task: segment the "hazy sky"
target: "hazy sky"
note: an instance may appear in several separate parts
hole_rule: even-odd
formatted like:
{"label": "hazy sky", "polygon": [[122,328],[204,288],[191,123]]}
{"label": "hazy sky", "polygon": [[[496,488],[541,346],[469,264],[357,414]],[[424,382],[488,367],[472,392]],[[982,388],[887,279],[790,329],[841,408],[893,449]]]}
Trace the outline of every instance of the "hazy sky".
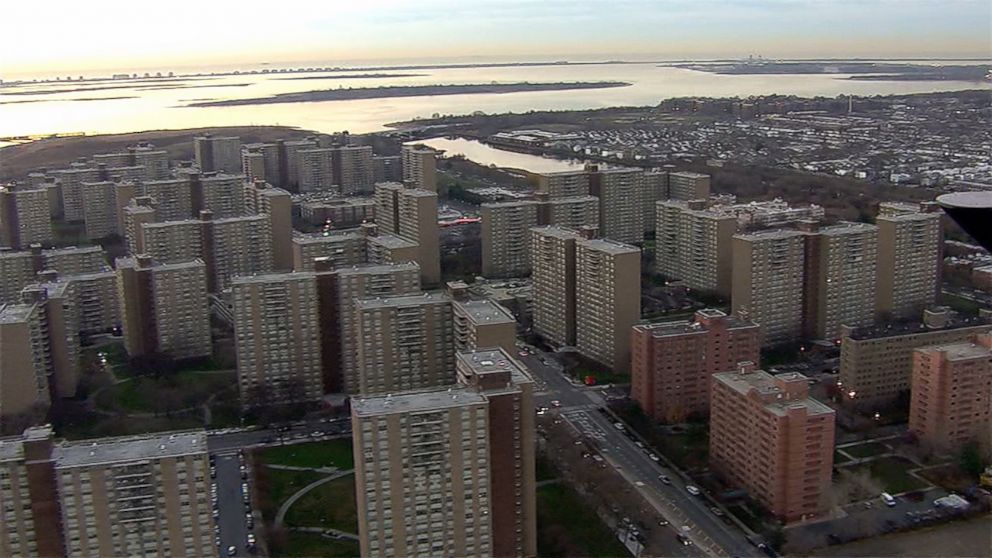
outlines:
{"label": "hazy sky", "polygon": [[753,53],[771,57],[988,57],[992,51],[992,2],[988,0],[326,0],[172,0],[165,2],[143,2],[135,0],[6,0],[0,4],[0,35],[3,39],[0,77],[57,72],[77,74],[107,69],[148,69],[267,62],[333,62],[436,58],[448,60],[474,56],[506,59],[563,58],[673,58],[742,57]]}

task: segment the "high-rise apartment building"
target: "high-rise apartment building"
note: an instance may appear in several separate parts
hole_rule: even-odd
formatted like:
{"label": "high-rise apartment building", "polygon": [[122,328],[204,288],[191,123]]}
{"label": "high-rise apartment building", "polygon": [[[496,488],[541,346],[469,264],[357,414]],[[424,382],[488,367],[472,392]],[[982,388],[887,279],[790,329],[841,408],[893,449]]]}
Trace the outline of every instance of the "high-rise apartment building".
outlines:
{"label": "high-rise apartment building", "polygon": [[654,231],[656,227],[656,203],[668,199],[668,172],[654,170],[643,172],[644,186],[642,190],[641,207],[643,214],[643,218],[644,232]]}
{"label": "high-rise apartment building", "polygon": [[50,376],[51,356],[47,334],[48,330],[44,304],[29,300],[21,302],[0,305],[0,423],[17,416],[46,411],[51,402],[50,384],[56,380]]}
{"label": "high-rise apartment building", "polygon": [[[403,295],[412,295],[420,292],[420,272],[415,262],[392,264],[363,264],[337,269],[335,273],[320,273],[317,280],[320,286],[321,306],[321,318],[331,325],[324,329],[322,347],[324,351],[324,383],[326,391],[333,392],[359,393],[359,343],[368,332],[361,329],[355,309],[358,300]],[[318,261],[317,266],[322,269],[331,267],[331,262]]]}
{"label": "high-rise apartment building", "polygon": [[948,308],[938,308],[924,310],[922,320],[881,323],[870,327],[844,328],[841,333],[841,348],[839,381],[844,397],[845,403],[868,409],[878,408],[893,401],[901,393],[910,389],[913,369],[913,350],[922,347],[963,342],[972,336],[990,330],[989,319],[955,317]]}
{"label": "high-rise apartment building", "polygon": [[552,225],[567,228],[576,229],[584,227],[600,227],[600,200],[594,196],[587,195],[556,198],[551,198],[540,202],[539,211],[539,225]]}
{"label": "high-rise apartment building", "polygon": [[208,229],[213,233],[207,238],[211,244],[206,254],[211,266],[211,291],[222,291],[228,287],[232,278],[238,275],[248,275],[273,271],[273,251],[270,221],[268,215],[254,215],[242,217],[211,220]]}
{"label": "high-rise apartment building", "polygon": [[643,242],[644,230],[643,220],[644,214],[641,204],[645,190],[644,171],[638,168],[607,168],[591,173],[591,193],[599,198],[599,222],[600,232],[603,237],[630,244]]}
{"label": "high-rise apartment building", "polygon": [[373,155],[373,167],[374,171],[373,178],[373,184],[383,182],[403,182],[402,156],[385,156]]}
{"label": "high-rise apartment building", "polygon": [[202,172],[217,172],[229,174],[242,174],[241,148],[242,144],[240,138],[235,136],[213,136],[208,134],[194,138],[194,154],[197,165]]}
{"label": "high-rise apartment building", "polygon": [[401,150],[402,162],[403,182],[411,187],[436,193],[438,188],[437,182],[436,161],[437,153],[433,150],[421,145],[404,145]]}
{"label": "high-rise apartment building", "polygon": [[376,217],[380,232],[394,234],[418,244],[418,255],[417,262],[420,266],[422,275],[422,283],[427,286],[439,285],[441,277],[440,264],[439,230],[437,220],[437,193],[417,188],[408,188],[398,184],[377,184],[375,192],[376,206]]}
{"label": "high-rise apartment building", "polygon": [[576,310],[575,263],[575,243],[583,238],[578,232],[558,227],[547,226],[531,229],[531,249],[533,301],[533,330],[550,344],[557,346],[575,346]]}
{"label": "high-rise apartment building", "polygon": [[245,196],[244,175],[217,174],[212,176],[202,175],[194,178],[193,189],[193,202],[194,210],[210,210],[216,219],[232,218],[244,215],[246,207]]}
{"label": "high-rise apartment building", "polygon": [[120,301],[117,290],[116,273],[108,267],[102,271],[63,276],[59,275],[58,280],[72,283],[74,301],[78,318],[78,329],[81,334],[98,334],[110,331],[121,323]]}
{"label": "high-rise apartment building", "polygon": [[66,556],[62,528],[62,520],[52,453],[51,426],[27,428],[21,436],[14,436],[0,439],[0,501],[4,502],[3,519],[0,523],[0,556]]}
{"label": "high-rise apartment building", "polygon": [[668,175],[668,199],[685,201],[710,198],[710,193],[711,179],[710,175],[691,172],[670,172]]}
{"label": "high-rise apartment building", "polygon": [[693,415],[699,416],[709,412],[710,385],[713,374],[734,370],[738,362],[757,362],[760,356],[761,336],[760,328],[752,322],[712,309],[696,311],[694,320],[637,325],[633,327],[631,345],[631,396],[648,416],[665,423],[681,423]]}
{"label": "high-rise apartment building", "polygon": [[564,171],[552,173],[538,174],[537,192],[547,194],[552,199],[565,197],[588,196],[591,191],[591,174],[585,170],[577,170],[573,171]]}
{"label": "high-rise apartment building", "polygon": [[134,196],[135,185],[131,183],[101,181],[103,182],[85,182],[80,185],[82,201],[82,219],[84,223],[86,237],[94,239],[122,233],[121,220],[122,210]]}
{"label": "high-rise apartment building", "polygon": [[710,429],[710,467],[734,486],[743,488],[774,515],[787,522],[813,518],[828,510],[829,504],[825,497],[830,487],[832,473],[835,431],[835,412],[827,406],[809,397],[808,377],[795,373],[773,376],[762,370],[755,370],[753,363],[741,363],[737,371],[719,373],[713,376],[711,398]]}
{"label": "high-rise apartment building", "polygon": [[273,269],[280,271],[287,271],[293,269],[292,241],[293,236],[292,217],[292,201],[290,193],[280,188],[276,188],[262,182],[245,183],[245,199],[246,211],[250,214],[268,215],[273,263]]}
{"label": "high-rise apartment building", "polygon": [[75,275],[84,273],[101,271],[107,267],[108,263],[105,254],[100,246],[86,246],[82,247],[68,247],[45,250],[38,250],[33,247],[33,254],[36,259],[40,258],[40,264],[36,264],[36,270],[56,270],[61,275]]}
{"label": "high-rise apartment building", "polygon": [[356,478],[361,555],[366,556],[428,555],[437,556],[536,556],[536,516],[534,458],[534,422],[533,382],[523,368],[501,349],[458,354],[458,374],[463,384],[418,391],[362,398],[352,404],[353,441],[356,455]]}
{"label": "high-rise apartment building", "polygon": [[407,239],[390,234],[380,234],[375,225],[364,224],[361,229],[366,233],[366,241],[367,259],[369,263],[395,263],[418,262],[420,253],[418,244]]}
{"label": "high-rise apartment building", "polygon": [[144,246],[143,225],[147,223],[153,223],[158,220],[155,199],[149,196],[140,196],[131,200],[122,210],[122,232],[128,253],[132,254],[143,253],[139,246]]}
{"label": "high-rise apartment building", "polygon": [[242,171],[248,180],[261,180],[278,187],[283,187],[282,170],[282,157],[280,153],[280,146],[274,143],[254,143],[242,145]]}
{"label": "high-rise apartment building", "polygon": [[301,152],[319,147],[318,143],[315,138],[307,138],[299,140],[278,140],[276,142],[280,149],[280,169],[281,181],[272,185],[281,187],[293,192],[299,192],[299,180],[302,156],[301,158]]}
{"label": "high-rise apartment building", "polygon": [[234,319],[234,331],[239,385],[243,408],[259,406],[320,401],[323,395],[320,306],[318,302],[318,283],[314,273],[273,273],[233,278],[231,291]]}
{"label": "high-rise apartment building", "polygon": [[130,356],[162,353],[177,359],[208,357],[212,352],[212,347],[207,296],[207,271],[203,260],[196,260],[182,263],[162,264],[155,262],[148,256],[118,258],[116,265],[125,348]]}
{"label": "high-rise apartment building", "polygon": [[656,204],[656,251],[655,264],[658,272],[672,279],[681,279],[689,288],[728,296],[732,290],[733,238],[738,226],[736,217],[727,213],[707,210],[705,200],[688,201],[663,201]]}
{"label": "high-rise apartment building", "polygon": [[445,295],[434,293],[362,299],[355,302],[356,324],[361,334],[358,341],[359,369],[358,391],[363,395],[395,392],[454,383],[454,348],[452,300]]}
{"label": "high-rise apartment building", "polygon": [[375,200],[368,198],[338,198],[328,197],[303,201],[298,204],[301,217],[304,221],[314,226],[328,226],[334,229],[340,229],[358,226],[366,221],[371,221],[375,219]]}
{"label": "high-rise apartment building", "polygon": [[193,189],[194,179],[199,175],[187,174],[177,178],[140,182],[138,189],[140,195],[151,197],[155,203],[157,220],[166,221],[175,221],[189,219],[195,217],[193,205]]}
{"label": "high-rise apartment building", "polygon": [[204,236],[209,232],[204,229],[203,221],[195,219],[187,219],[180,221],[156,222],[144,223],[136,230],[132,255],[145,254],[162,263],[182,263],[203,257]]}
{"label": "high-rise apartment building", "polygon": [[74,222],[83,220],[83,203],[81,187],[82,183],[99,181],[101,176],[100,169],[82,164],[73,164],[67,169],[51,171],[51,174],[60,184],[64,217],[65,221]]}
{"label": "high-rise apartment building", "polygon": [[529,230],[538,225],[538,203],[533,201],[513,202],[485,203],[481,205],[482,231],[482,275],[489,278],[524,276],[531,272]]}
{"label": "high-rise apartment building", "polygon": [[16,251],[0,250],[0,303],[18,301],[21,289],[34,281],[37,270],[35,266],[35,258],[31,251]]}
{"label": "high-rise apartment building", "polygon": [[896,319],[904,319],[919,315],[922,309],[935,303],[938,290],[942,257],[942,223],[941,214],[937,212],[914,212],[894,215],[879,215],[876,220],[878,231],[876,309],[878,315]]}
{"label": "high-rise apartment building", "polygon": [[789,230],[771,230],[733,236],[733,259],[732,312],[756,323],[761,326],[765,346],[771,346],[789,343],[799,339],[803,331],[805,241],[806,237],[802,232]]}
{"label": "high-rise apartment building", "polygon": [[805,269],[806,283],[804,294],[806,336],[821,339],[839,339],[841,325],[857,327],[871,324],[874,320],[875,308],[876,265],[878,241],[877,227],[863,223],[843,223],[837,225],[821,228],[817,231],[808,233],[805,251]]}
{"label": "high-rise apartment building", "polygon": [[39,282],[24,288],[21,293],[21,304],[36,306],[39,310],[37,323],[43,340],[42,364],[45,368],[52,397],[67,398],[76,396],[79,374],[79,355],[81,348],[79,333],[79,310],[77,304],[76,285],[70,282],[55,282],[55,272],[43,272]]}
{"label": "high-rise apartment building", "polygon": [[[341,193],[345,195],[373,194],[375,184],[373,154],[372,146],[356,145],[343,145],[334,150],[334,171],[335,183],[339,185]],[[434,178],[435,188],[430,191],[436,191],[436,178]],[[432,171],[427,170],[427,175]],[[429,184],[430,178],[427,178]]]}
{"label": "high-rise apartment building", "polygon": [[298,179],[298,188],[301,193],[318,192],[331,192],[337,194],[341,194],[341,188],[335,177],[334,168],[334,148],[313,148],[298,151],[299,160]]}
{"label": "high-rise apartment building", "polygon": [[49,199],[49,190],[44,187],[33,187],[10,184],[6,186],[0,186],[0,244],[17,249],[24,249],[35,243],[45,244],[54,239]]}
{"label": "high-rise apartment building", "polygon": [[576,346],[580,354],[616,371],[628,371],[630,363],[630,339],[631,329],[640,319],[640,248],[606,239],[584,239],[576,242],[575,248],[576,322]]}
{"label": "high-rise apartment building", "polygon": [[314,261],[318,258],[327,258],[332,268],[337,268],[359,264],[366,261],[366,238],[358,231],[352,229],[326,233],[304,234],[297,234],[292,240],[293,269],[297,271],[313,271],[315,267]]}
{"label": "high-rise apartment building", "polygon": [[515,350],[516,334],[516,321],[510,312],[497,303],[487,299],[481,300],[456,300],[453,305],[455,347],[457,351],[474,351],[486,348],[501,348],[509,354],[513,354]]}
{"label": "high-rise apartment building", "polygon": [[992,427],[992,331],[974,336],[964,342],[918,348],[913,353],[913,366],[909,420],[909,428],[925,446],[934,450],[955,453],[970,442],[979,442],[986,451],[990,450]]}

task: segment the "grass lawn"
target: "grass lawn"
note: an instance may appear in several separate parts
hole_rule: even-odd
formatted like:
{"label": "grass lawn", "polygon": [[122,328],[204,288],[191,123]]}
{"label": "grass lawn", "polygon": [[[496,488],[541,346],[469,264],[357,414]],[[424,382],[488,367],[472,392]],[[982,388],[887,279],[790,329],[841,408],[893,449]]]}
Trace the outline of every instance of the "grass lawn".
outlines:
{"label": "grass lawn", "polygon": [[853,457],[859,459],[879,455],[889,451],[888,447],[879,442],[869,442],[867,443],[843,448],[842,450]]}
{"label": "grass lawn", "polygon": [[628,556],[627,552],[608,527],[601,522],[593,510],[586,507],[579,497],[571,488],[558,484],[542,486],[537,491],[538,555],[544,558],[581,556],[586,557],[617,557]]}
{"label": "grass lawn", "polygon": [[186,416],[176,417],[129,417],[125,419],[91,414],[72,418],[59,424],[56,430],[59,436],[71,440],[77,440],[93,438],[132,435],[166,431],[201,428],[203,424],[199,417]]}
{"label": "grass lawn", "polygon": [[972,315],[977,314],[982,305],[972,300],[952,294],[946,293],[941,293],[941,304],[948,306],[953,310],[966,314]]}
{"label": "grass lawn", "polygon": [[304,471],[284,470],[265,468],[264,471],[257,471],[256,476],[257,491],[267,500],[268,505],[260,506],[266,519],[272,521],[283,502],[296,492],[309,484],[326,476],[312,471]]}
{"label": "grass lawn", "polygon": [[844,454],[837,450],[835,450],[834,455],[834,461],[835,465],[838,464],[844,464],[852,460]]}
{"label": "grass lawn", "polygon": [[921,489],[929,485],[907,474],[907,470],[914,467],[912,463],[902,458],[896,457],[886,457],[858,466],[858,469],[869,468],[871,476],[879,481],[887,493],[894,494]]}
{"label": "grass lawn", "polygon": [[557,472],[547,459],[538,456],[535,461],[535,472],[536,482],[555,479],[559,476]]}
{"label": "grass lawn", "polygon": [[350,469],[354,468],[352,454],[352,442],[348,438],[328,441],[272,447],[264,450],[260,453],[260,458],[264,463],[314,468],[327,467],[336,467],[340,469]]}
{"label": "grass lawn", "polygon": [[355,479],[353,474],[323,484],[311,490],[293,504],[288,511],[285,518],[286,525],[290,527],[315,527],[330,528],[357,534],[358,527],[355,494]]}
{"label": "grass lawn", "polygon": [[274,558],[351,558],[358,557],[360,552],[358,541],[329,539],[313,533],[289,532],[285,545],[273,552]]}
{"label": "grass lawn", "polygon": [[221,393],[230,396],[236,383],[236,372],[203,374],[190,371],[182,371],[170,376],[157,379],[150,377],[136,377],[106,389],[97,396],[97,405],[101,410],[129,413],[162,413],[202,405],[212,394]]}

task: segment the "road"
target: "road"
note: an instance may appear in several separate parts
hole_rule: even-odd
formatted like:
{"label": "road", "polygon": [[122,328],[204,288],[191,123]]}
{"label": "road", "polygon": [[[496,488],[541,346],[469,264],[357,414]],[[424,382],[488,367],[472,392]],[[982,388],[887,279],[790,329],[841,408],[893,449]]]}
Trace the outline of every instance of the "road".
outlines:
{"label": "road", "polygon": [[[680,549],[679,555],[689,555],[700,550],[709,555],[724,556],[764,556],[746,540],[743,532],[731,525],[726,524],[709,510],[710,505],[705,498],[692,496],[686,491],[684,480],[678,472],[667,469],[651,459],[648,451],[640,447],[622,431],[615,427],[611,418],[598,411],[605,403],[598,390],[574,384],[565,377],[551,358],[543,353],[519,357],[543,384],[543,389],[536,397],[536,405],[549,407],[552,400],[557,400],[561,406],[558,410],[565,419],[599,447],[603,457],[675,527],[688,526],[689,538],[696,544],[696,550]],[[658,477],[663,474],[670,478],[671,484],[666,486]]]}
{"label": "road", "polygon": [[215,519],[220,529],[220,544],[219,551],[221,556],[226,556],[228,546],[234,546],[237,550],[237,555],[242,556],[249,555],[245,546],[249,530],[246,525],[246,513],[249,511],[243,500],[242,483],[246,481],[241,478],[240,469],[241,464],[237,451],[231,451],[215,456],[216,476],[215,482],[217,487],[219,518]]}

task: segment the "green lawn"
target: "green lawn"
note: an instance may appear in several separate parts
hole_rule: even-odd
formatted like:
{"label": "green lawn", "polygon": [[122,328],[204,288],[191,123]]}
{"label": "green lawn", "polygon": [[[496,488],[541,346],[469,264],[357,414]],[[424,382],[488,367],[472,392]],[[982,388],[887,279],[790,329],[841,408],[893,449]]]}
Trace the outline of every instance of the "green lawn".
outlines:
{"label": "green lawn", "polygon": [[834,464],[843,464],[852,460],[844,454],[839,451],[835,450],[834,455]]}
{"label": "green lawn", "polygon": [[280,548],[274,549],[273,558],[353,558],[359,556],[360,550],[358,542],[349,540],[338,540],[326,538],[316,534],[311,533],[289,532],[285,544]]}
{"label": "green lawn", "polygon": [[868,442],[868,443],[842,448],[842,451],[857,459],[879,455],[889,451],[888,447],[879,442]]}
{"label": "green lawn", "polygon": [[558,478],[558,473],[547,459],[538,456],[535,461],[535,471],[536,481],[539,482]]}
{"label": "green lawn", "polygon": [[354,467],[352,455],[352,443],[350,439],[339,439],[329,441],[271,447],[264,450],[260,453],[260,458],[264,463],[314,468],[327,467],[336,467],[340,469],[350,469]]}
{"label": "green lawn", "polygon": [[202,405],[211,395],[220,394],[229,399],[236,396],[236,373],[199,373],[192,371],[182,371],[172,375],[156,379],[151,377],[135,377],[104,390],[97,397],[97,405],[100,409],[113,412],[136,413],[163,413]]}
{"label": "green lawn", "polygon": [[310,471],[283,470],[266,468],[256,469],[256,489],[265,501],[260,507],[266,519],[272,521],[282,503],[297,491],[311,483],[325,477],[326,475]]}
{"label": "green lawn", "polygon": [[312,489],[292,505],[286,515],[285,520],[286,525],[290,527],[318,527],[335,529],[346,532],[357,534],[358,527],[355,494],[355,479],[353,474],[328,482]]}
{"label": "green lawn", "polygon": [[982,305],[970,299],[947,293],[941,293],[941,304],[949,307],[953,310],[966,314],[971,315],[977,314]]}
{"label": "green lawn", "polygon": [[921,489],[929,485],[906,473],[906,471],[914,466],[910,461],[898,457],[884,457],[859,466],[858,469],[869,468],[871,476],[879,481],[887,493],[894,494]]}
{"label": "green lawn", "polygon": [[585,506],[577,494],[569,487],[559,484],[550,484],[537,489],[538,555],[544,558],[583,556],[581,557],[619,557],[628,556],[627,552],[607,526],[602,523],[593,510]]}

